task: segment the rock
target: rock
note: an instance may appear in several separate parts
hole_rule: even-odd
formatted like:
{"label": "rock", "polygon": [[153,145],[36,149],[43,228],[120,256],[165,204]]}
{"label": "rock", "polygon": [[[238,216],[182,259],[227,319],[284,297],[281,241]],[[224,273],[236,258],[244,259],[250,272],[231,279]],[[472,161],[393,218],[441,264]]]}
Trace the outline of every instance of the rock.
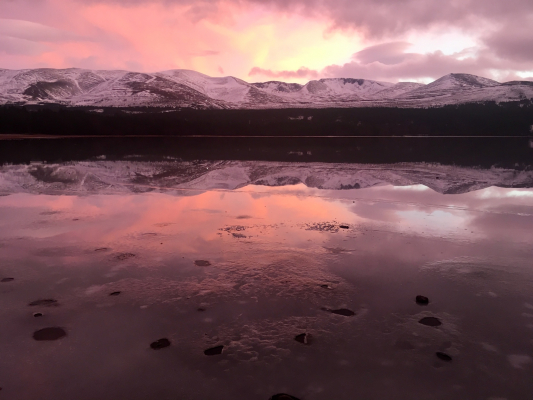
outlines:
{"label": "rock", "polygon": [[204,354],[208,356],[220,355],[222,352],[224,347],[225,346],[221,345],[211,348],[210,348],[204,351]]}
{"label": "rock", "polygon": [[209,261],[205,260],[195,260],[194,263],[196,266],[205,267],[209,266],[212,264]]}
{"label": "rock", "polygon": [[37,312],[32,315],[35,317],[42,317],[43,315],[42,313],[38,312]]}
{"label": "rock", "polygon": [[331,290],[333,289],[330,285],[326,284],[323,284],[319,286],[322,288]]}
{"label": "rock", "polygon": [[424,317],[418,321],[419,323],[427,326],[436,327],[442,325],[441,321],[438,318],[434,317]]}
{"label": "rock", "polygon": [[268,400],[299,400],[299,399],[293,396],[287,394],[281,393],[279,394],[274,395]]}
{"label": "rock", "polygon": [[112,292],[108,295],[113,296],[117,296],[121,294],[121,291],[115,291],[113,292]]}
{"label": "rock", "polygon": [[57,340],[66,336],[67,334],[65,330],[59,327],[49,327],[34,331],[33,338],[38,341],[50,341]]}
{"label": "rock", "polygon": [[297,335],[294,339],[298,342],[306,345],[310,345],[311,343],[312,338],[310,334],[304,333]]}
{"label": "rock", "polygon": [[59,304],[57,300],[53,299],[40,299],[29,303],[29,306],[49,306],[47,307],[54,306],[58,306]]}
{"label": "rock", "polygon": [[199,307],[197,310],[197,311],[202,312],[206,311],[206,309],[202,307]]}
{"label": "rock", "polygon": [[452,357],[445,353],[441,352],[436,352],[436,355],[439,359],[443,361],[450,362],[452,361]]}
{"label": "rock", "polygon": [[116,260],[123,261],[131,258],[136,256],[135,254],[131,253],[120,253],[114,257]]}
{"label": "rock", "polygon": [[331,313],[344,316],[354,316],[355,314],[356,313],[348,309],[340,308],[342,309],[329,310]]}
{"label": "rock", "polygon": [[1,279],[0,282],[5,283],[10,282],[14,280],[14,278],[8,277]]}
{"label": "rock", "polygon": [[420,305],[428,305],[429,303],[429,299],[426,297],[421,295],[417,295],[415,299],[416,303]]}
{"label": "rock", "polygon": [[168,347],[171,343],[167,338],[163,338],[151,343],[150,346],[152,349],[156,350]]}
{"label": "rock", "polygon": [[349,226],[347,225],[340,225],[339,228],[344,229],[349,229]]}

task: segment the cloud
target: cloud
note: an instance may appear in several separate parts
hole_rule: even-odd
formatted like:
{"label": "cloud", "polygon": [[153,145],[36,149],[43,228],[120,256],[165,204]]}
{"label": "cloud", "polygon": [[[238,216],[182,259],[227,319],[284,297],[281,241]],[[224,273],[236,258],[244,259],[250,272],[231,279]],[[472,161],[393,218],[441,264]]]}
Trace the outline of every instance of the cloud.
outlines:
{"label": "cloud", "polygon": [[44,51],[48,50],[48,46],[33,42],[28,40],[5,36],[0,35],[0,53],[4,53],[12,55],[20,55],[27,56],[38,55]]}
{"label": "cloud", "polygon": [[[533,32],[529,29],[524,29],[524,25],[520,24],[510,24],[499,31],[493,33],[483,39],[484,44],[489,48],[497,55],[502,58],[506,58],[515,61],[526,62],[533,66]],[[526,26],[533,26],[533,18],[530,18]]]}
{"label": "cloud", "polygon": [[257,67],[253,67],[250,71],[248,75],[253,76],[259,75],[264,76],[271,78],[293,79],[295,78],[299,79],[304,78],[308,78],[312,79],[318,77],[318,72],[307,68],[303,67],[295,71],[287,71],[289,70],[281,71],[273,71],[269,69],[264,69]]}
{"label": "cloud", "polygon": [[199,57],[203,57],[219,55],[220,53],[220,51],[212,50],[205,50],[201,51],[188,53],[192,56]]}
{"label": "cloud", "polygon": [[339,65],[330,65],[319,71],[311,70],[303,67],[296,71],[273,71],[255,67],[250,71],[249,76],[258,75],[268,77],[288,79],[305,77],[310,79],[323,78],[356,78],[389,81],[408,81],[419,80],[424,78],[432,80],[437,79],[449,73],[468,73],[503,81],[516,80],[530,80],[515,74],[520,67],[521,63],[511,63],[496,57],[487,50],[474,52],[469,49],[449,55],[439,51],[426,54],[406,53],[402,51],[408,47],[408,43],[400,42],[392,42],[368,47],[354,54],[352,61]]}
{"label": "cloud", "polygon": [[61,42],[87,40],[83,37],[76,34],[37,23],[23,20],[9,19],[4,19],[0,18],[0,35],[37,42]]}
{"label": "cloud", "polygon": [[384,43],[368,47],[354,54],[353,58],[363,64],[368,64],[374,62],[379,62],[387,65],[400,63],[409,55],[404,52],[412,44],[405,42],[391,42],[389,43]]}

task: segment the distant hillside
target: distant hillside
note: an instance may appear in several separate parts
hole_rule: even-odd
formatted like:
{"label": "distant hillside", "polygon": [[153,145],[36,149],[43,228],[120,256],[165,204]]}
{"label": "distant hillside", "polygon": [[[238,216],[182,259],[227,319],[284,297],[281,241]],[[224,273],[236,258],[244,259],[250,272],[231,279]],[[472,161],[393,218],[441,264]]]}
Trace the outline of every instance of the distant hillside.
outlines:
{"label": "distant hillside", "polygon": [[516,102],[533,99],[533,81],[516,81],[501,83],[474,75],[455,73],[449,74],[427,85],[410,82],[390,83],[364,79],[340,78],[313,80],[304,85],[274,81],[259,83],[249,83],[234,77],[211,77],[191,70],[173,70],[154,73],[76,69],[43,69],[12,70],[0,69],[0,104],[24,105],[37,104],[57,104],[73,107],[106,107],[127,108],[131,107],[211,109],[246,109],[372,107],[424,108],[469,103],[496,102]]}

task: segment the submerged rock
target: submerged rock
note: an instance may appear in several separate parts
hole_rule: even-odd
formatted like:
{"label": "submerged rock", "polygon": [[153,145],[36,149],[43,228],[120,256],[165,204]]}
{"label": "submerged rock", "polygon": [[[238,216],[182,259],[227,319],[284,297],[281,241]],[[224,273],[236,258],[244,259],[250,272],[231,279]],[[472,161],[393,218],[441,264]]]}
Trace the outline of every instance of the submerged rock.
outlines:
{"label": "submerged rock", "polygon": [[10,282],[14,280],[14,278],[8,277],[4,278],[3,277],[0,281],[0,282],[5,283]]}
{"label": "submerged rock", "polygon": [[156,350],[168,347],[171,343],[167,338],[163,338],[151,343],[150,346],[151,348]]}
{"label": "submerged rock", "polygon": [[441,360],[448,362],[450,362],[452,361],[452,357],[445,353],[441,352],[436,352],[436,356]]}
{"label": "submerged rock", "polygon": [[425,317],[417,321],[421,324],[428,326],[436,327],[442,325],[441,321],[438,318],[434,317]]}
{"label": "submerged rock", "polygon": [[121,253],[113,257],[117,260],[122,261],[135,257],[136,255],[132,253]]}
{"label": "submerged rock", "polygon": [[224,346],[222,345],[214,347],[208,349],[204,351],[204,354],[208,356],[220,355],[222,353]]}
{"label": "submerged rock", "polygon": [[59,304],[57,300],[53,299],[40,299],[29,303],[29,306],[58,306]]}
{"label": "submerged rock", "polygon": [[209,261],[205,260],[195,260],[194,263],[196,266],[205,267],[209,266],[212,264]]}
{"label": "submerged rock", "polygon": [[268,400],[301,400],[291,395],[290,395],[282,393],[274,395]]}
{"label": "submerged rock", "polygon": [[344,316],[354,316],[355,314],[356,313],[351,310],[342,308],[341,309],[329,310],[331,313]]}
{"label": "submerged rock", "polygon": [[38,341],[50,341],[57,340],[66,336],[67,334],[65,330],[59,327],[49,327],[34,331],[33,338]]}
{"label": "submerged rock", "polygon": [[415,299],[416,303],[420,305],[428,305],[429,303],[429,299],[426,297],[421,295],[417,295]]}
{"label": "submerged rock", "polygon": [[310,345],[311,343],[312,338],[310,334],[304,333],[297,335],[294,339],[298,342],[306,345]]}
{"label": "submerged rock", "polygon": [[117,296],[121,294],[121,291],[115,291],[113,292],[112,292],[108,295],[113,296]]}

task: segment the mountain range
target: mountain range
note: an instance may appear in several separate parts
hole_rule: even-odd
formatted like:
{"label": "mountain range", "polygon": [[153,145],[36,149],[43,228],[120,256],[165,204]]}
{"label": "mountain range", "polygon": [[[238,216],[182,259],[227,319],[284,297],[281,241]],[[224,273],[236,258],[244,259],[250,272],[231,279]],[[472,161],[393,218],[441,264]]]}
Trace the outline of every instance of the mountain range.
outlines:
{"label": "mountain range", "polygon": [[212,77],[190,70],[172,70],[154,73],[80,69],[76,68],[60,69],[41,68],[20,70],[0,69],[0,105],[57,104],[74,107],[143,107],[221,109],[360,107],[429,107],[478,102],[507,102],[533,100],[533,81],[514,81],[502,83],[470,74],[454,73],[446,75],[427,85],[411,82],[390,83],[364,79],[336,78],[313,80],[304,85],[277,81],[250,83],[234,77]]}

